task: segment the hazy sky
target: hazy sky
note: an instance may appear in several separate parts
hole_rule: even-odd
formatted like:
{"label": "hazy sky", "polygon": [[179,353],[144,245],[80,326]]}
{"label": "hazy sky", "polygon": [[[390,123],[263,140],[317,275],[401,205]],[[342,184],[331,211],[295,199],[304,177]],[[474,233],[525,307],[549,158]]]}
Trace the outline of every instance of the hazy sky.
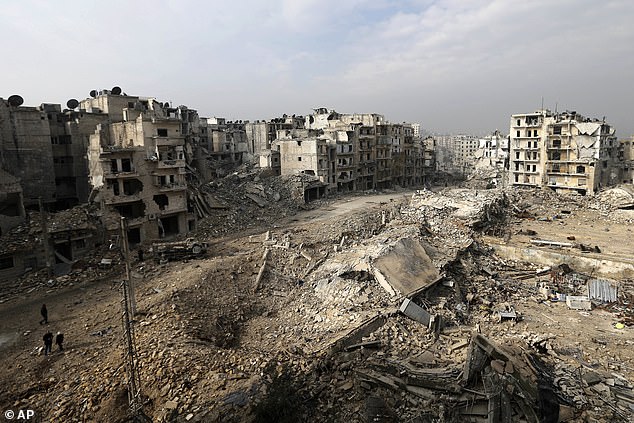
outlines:
{"label": "hazy sky", "polygon": [[314,107],[329,107],[345,113],[375,112],[383,114],[391,121],[419,122],[430,131],[486,133],[498,128],[507,133],[511,113],[531,112],[543,106],[573,110],[591,117],[607,117],[622,138],[634,134],[634,0],[455,0],[361,0],[111,1],[18,1],[3,1],[0,7],[0,98],[20,93],[28,106],[51,101],[64,104],[70,98],[84,99],[92,89],[108,89],[118,84],[129,95],[149,96],[198,109],[201,116],[218,116],[233,119],[266,119],[286,114],[309,114]]}

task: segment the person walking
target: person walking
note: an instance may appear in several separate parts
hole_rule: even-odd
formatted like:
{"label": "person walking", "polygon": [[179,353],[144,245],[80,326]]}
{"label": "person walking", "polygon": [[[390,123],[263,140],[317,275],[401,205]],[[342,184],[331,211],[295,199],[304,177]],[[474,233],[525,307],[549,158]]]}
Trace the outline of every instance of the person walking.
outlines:
{"label": "person walking", "polygon": [[48,324],[48,313],[46,305],[47,304],[43,304],[41,308],[41,314],[43,318],[42,319],[40,322],[41,326],[43,324]]}
{"label": "person walking", "polygon": [[53,334],[49,331],[48,330],[43,337],[44,345],[44,354],[47,355],[52,349],[53,338]]}
{"label": "person walking", "polygon": [[64,336],[61,332],[57,332],[55,339],[55,344],[59,347],[59,351],[63,351],[63,346]]}

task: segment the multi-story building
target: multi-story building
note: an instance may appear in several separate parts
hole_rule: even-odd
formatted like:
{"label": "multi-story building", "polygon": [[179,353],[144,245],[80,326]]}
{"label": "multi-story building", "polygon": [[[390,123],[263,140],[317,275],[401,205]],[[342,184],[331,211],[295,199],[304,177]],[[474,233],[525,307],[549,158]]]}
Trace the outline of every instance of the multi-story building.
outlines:
{"label": "multi-story building", "polygon": [[622,183],[629,184],[634,183],[634,135],[630,140],[621,140],[620,142],[618,156],[622,164],[622,172],[621,179]]}
{"label": "multi-story building", "polygon": [[461,134],[457,135],[434,135],[436,150],[436,159],[437,169],[440,171],[463,177],[469,175],[473,170],[475,166],[475,158],[478,147],[478,138],[472,135]]}
{"label": "multi-story building", "polygon": [[[317,108],[313,115],[306,116],[306,130],[280,130],[277,134],[277,141],[273,150],[261,157],[260,166],[273,168],[276,157],[273,153],[278,151],[281,164],[281,175],[297,172],[319,175],[330,191],[370,190],[380,188],[390,188],[395,185],[408,186],[421,184],[423,179],[423,152],[421,143],[414,142],[413,127],[408,124],[392,124],[386,121],[382,115],[374,114],[341,114],[325,108]],[[299,164],[292,158],[285,157],[285,154],[295,154],[308,139],[307,147],[310,154],[315,154],[314,141],[329,146],[327,150],[329,167],[327,174],[322,166],[327,162],[315,163],[310,161]],[[288,139],[292,140],[298,145],[292,144],[295,151],[290,148]]]}
{"label": "multi-story building", "polygon": [[573,191],[583,194],[594,194],[600,187],[615,184],[619,179],[618,145],[613,127],[603,121],[584,117],[574,112],[554,113],[548,110],[539,110],[534,113],[512,115],[510,125],[510,166],[509,175],[511,184],[517,186],[548,187],[558,192],[568,192]]}
{"label": "multi-story building", "polygon": [[24,221],[26,216],[23,202],[22,191],[19,180],[0,168],[0,236],[7,232]]}
{"label": "multi-story building", "polygon": [[432,179],[436,169],[436,148],[435,141],[434,137],[429,136],[419,141],[420,149],[422,153],[421,172],[421,182],[426,185],[430,183]]}
{"label": "multi-story building", "polygon": [[336,190],[337,184],[336,179],[336,156],[337,144],[323,136],[317,136],[314,131],[306,130],[289,130],[286,134],[281,136],[274,142],[273,151],[279,151],[281,175],[291,175],[300,173],[313,176],[319,183],[316,198],[324,195],[327,190]]}
{"label": "multi-story building", "polygon": [[412,126],[413,134],[414,137],[421,137],[421,133],[420,128],[421,130],[421,124],[419,123],[412,123],[411,126]]}
{"label": "multi-story building", "polygon": [[22,190],[24,205],[27,209],[37,209],[40,198],[46,207],[52,207],[56,200],[56,190],[53,155],[51,143],[51,135],[47,115],[41,108],[22,106],[23,99],[18,96],[11,96],[8,101],[0,98],[0,168],[18,179]]}
{"label": "multi-story building", "polygon": [[244,159],[250,159],[257,156],[262,152],[266,150],[270,150],[272,144],[276,139],[278,130],[288,130],[304,128],[305,121],[303,116],[291,115],[293,116],[284,115],[280,118],[275,118],[268,121],[244,122],[247,142],[247,157]]}
{"label": "multi-story building", "polygon": [[195,218],[188,212],[186,175],[185,144],[181,117],[177,110],[167,107],[152,98],[129,103],[122,112],[123,121],[99,125],[90,139],[89,160],[91,185],[100,192],[94,199],[101,205],[102,218],[107,230],[113,232],[119,230],[120,216],[126,217],[128,222],[128,239],[133,244],[161,238],[168,238],[183,234],[195,227]]}
{"label": "multi-story building", "polygon": [[357,125],[358,135],[358,157],[359,157],[357,173],[357,188],[360,190],[369,190],[374,189],[376,182],[376,130],[375,126]]}
{"label": "multi-story building", "polygon": [[215,177],[221,177],[226,175],[230,170],[243,163],[244,158],[248,153],[248,144],[245,128],[247,124],[240,121],[227,121],[223,118],[213,117],[213,118],[200,118],[200,132],[198,148],[200,158],[197,164],[198,170],[202,173],[205,180],[209,180]]}
{"label": "multi-story building", "polygon": [[[43,104],[39,107],[46,113],[51,133],[50,141],[52,146],[56,192],[56,202],[55,206],[56,210],[66,209],[87,202],[92,188],[89,183],[88,172],[88,162],[86,156],[88,150],[90,135],[93,134],[97,125],[105,122],[109,119],[109,115],[102,113],[90,113],[84,110],[77,111],[70,109],[62,112],[60,104]],[[69,106],[77,106],[76,100],[69,100]]]}
{"label": "multi-story building", "polygon": [[475,163],[476,168],[491,168],[499,170],[504,170],[507,166],[509,151],[509,142],[508,137],[503,135],[497,130],[492,133],[479,139],[479,143],[478,148],[475,153],[476,162]]}

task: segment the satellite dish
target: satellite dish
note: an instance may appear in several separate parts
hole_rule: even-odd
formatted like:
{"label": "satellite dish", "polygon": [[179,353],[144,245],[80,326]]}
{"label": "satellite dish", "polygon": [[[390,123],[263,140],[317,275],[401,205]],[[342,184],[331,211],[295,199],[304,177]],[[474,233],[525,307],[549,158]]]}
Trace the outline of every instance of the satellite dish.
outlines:
{"label": "satellite dish", "polygon": [[116,86],[111,89],[111,94],[114,95],[120,95],[122,91],[120,87]]}
{"label": "satellite dish", "polygon": [[8,99],[9,104],[14,107],[17,107],[23,104],[24,101],[22,97],[18,95],[11,95]]}
{"label": "satellite dish", "polygon": [[66,104],[69,109],[75,109],[79,104],[78,100],[74,99],[69,99]]}
{"label": "satellite dish", "polygon": [[96,98],[97,96],[97,91],[95,90],[91,90],[89,94],[91,97]]}

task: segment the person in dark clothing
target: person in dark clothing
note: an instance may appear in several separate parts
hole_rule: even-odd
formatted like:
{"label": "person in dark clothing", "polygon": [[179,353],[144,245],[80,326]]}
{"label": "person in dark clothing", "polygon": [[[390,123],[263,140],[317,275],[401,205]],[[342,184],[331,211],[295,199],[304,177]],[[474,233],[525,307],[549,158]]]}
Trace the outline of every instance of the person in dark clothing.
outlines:
{"label": "person in dark clothing", "polygon": [[49,331],[43,336],[44,346],[44,354],[47,355],[52,349],[53,338],[53,334]]}
{"label": "person in dark clothing", "polygon": [[43,318],[40,322],[40,324],[48,324],[48,312],[45,304],[43,304],[41,310],[41,314]]}
{"label": "person in dark clothing", "polygon": [[55,340],[55,344],[58,345],[60,351],[64,350],[63,349],[63,346],[64,336],[61,332],[57,332]]}

